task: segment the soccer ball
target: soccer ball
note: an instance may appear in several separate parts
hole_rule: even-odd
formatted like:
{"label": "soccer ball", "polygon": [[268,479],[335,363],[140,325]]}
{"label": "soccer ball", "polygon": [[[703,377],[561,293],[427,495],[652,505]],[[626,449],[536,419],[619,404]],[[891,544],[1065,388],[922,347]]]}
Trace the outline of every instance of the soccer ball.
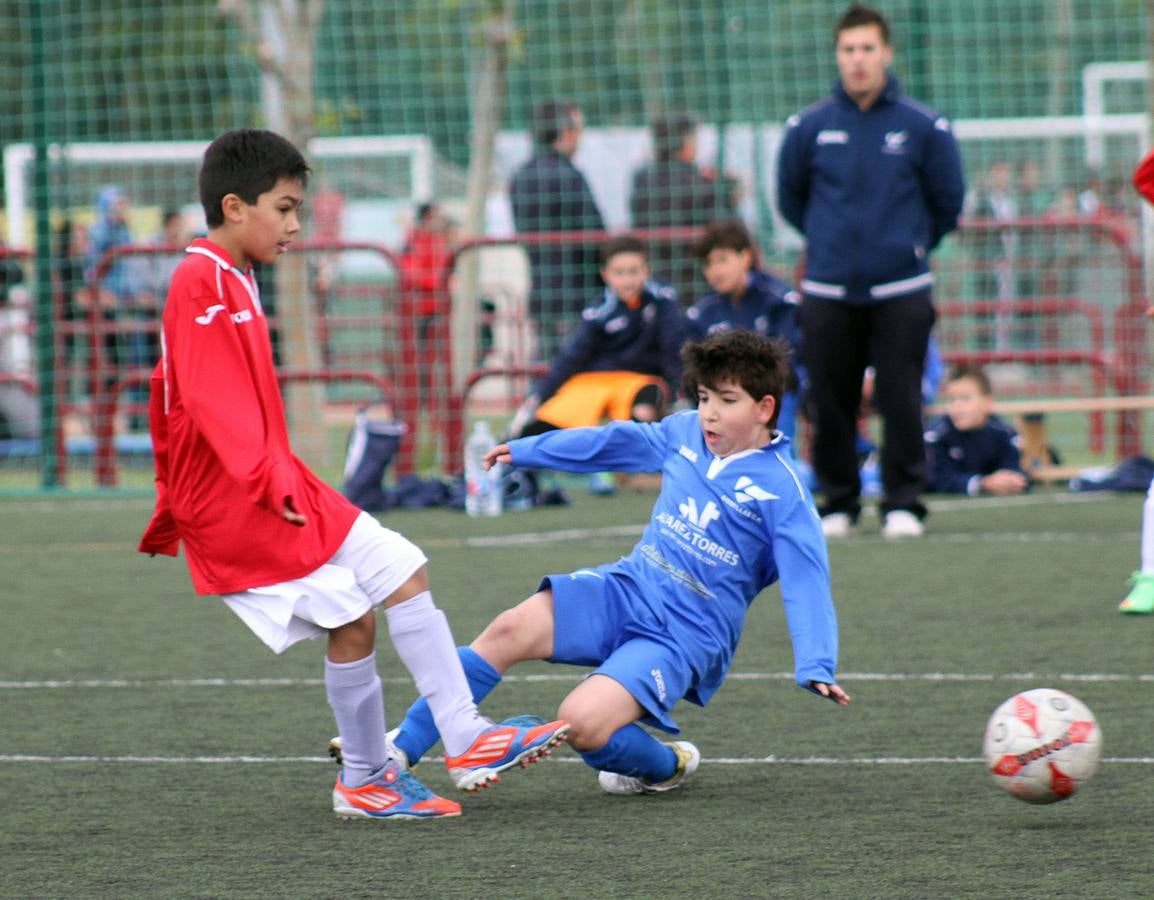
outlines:
{"label": "soccer ball", "polygon": [[1095,774],[1099,765],[1102,741],[1100,729],[1092,712],[1078,699],[1062,691],[1049,688],[1039,688],[1022,692],[1009,698],[996,709],[988,721],[983,738],[983,755],[996,783],[1012,795],[1026,802],[1038,804],[1053,803],[1070,797]]}

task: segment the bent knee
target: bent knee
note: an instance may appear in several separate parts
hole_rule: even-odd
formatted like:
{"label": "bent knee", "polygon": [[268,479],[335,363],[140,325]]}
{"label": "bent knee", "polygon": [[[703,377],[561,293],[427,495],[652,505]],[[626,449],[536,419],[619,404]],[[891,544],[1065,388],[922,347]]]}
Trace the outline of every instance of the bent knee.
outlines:
{"label": "bent knee", "polygon": [[568,722],[570,729],[567,741],[578,751],[587,752],[599,749],[607,743],[616,729],[617,725],[605,717],[604,710],[598,710],[595,706],[570,697],[564,700],[558,710],[557,717]]}

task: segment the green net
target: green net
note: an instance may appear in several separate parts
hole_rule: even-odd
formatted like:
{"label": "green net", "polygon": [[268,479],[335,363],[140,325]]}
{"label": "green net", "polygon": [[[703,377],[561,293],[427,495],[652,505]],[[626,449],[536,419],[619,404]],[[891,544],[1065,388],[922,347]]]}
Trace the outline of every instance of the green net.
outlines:
{"label": "green net", "polygon": [[[272,310],[294,437],[303,454],[338,483],[348,427],[358,406],[384,398],[410,428],[396,471],[451,474],[459,469],[462,427],[478,415],[503,424],[598,289],[596,251],[605,232],[644,229],[654,270],[689,304],[707,289],[690,248],[702,225],[720,216],[740,216],[757,240],[765,266],[793,282],[803,244],[775,210],[776,152],[787,117],[827,94],[836,76],[832,25],[846,4],[810,0],[667,2],[652,0],[428,0],[424,2],[62,2],[0,3],[5,262],[0,381],[0,490],[148,487],[150,467],[142,385],[158,353],[156,330],[167,278],[188,238],[204,229],[195,176],[205,143],[231,127],[269,126],[302,144],[314,168],[306,241],[293,263],[262,274],[263,295]],[[1149,219],[1127,179],[1148,145],[1149,28],[1147,5],[1136,0],[973,0],[898,0],[880,5],[892,24],[896,74],[911,95],[951,118],[960,141],[969,187],[965,225],[936,254],[939,341],[946,361],[984,361],[1004,398],[1133,395],[1147,390],[1148,341],[1143,320]],[[1073,463],[1107,462],[1141,448],[1142,414],[1052,416],[1049,439]],[[577,109],[586,124],[571,158],[589,196],[510,190],[538,140],[547,142]],[[112,186],[126,208],[123,232],[100,225]],[[695,178],[676,179],[660,168],[686,151]],[[656,178],[647,200],[637,172]]]}

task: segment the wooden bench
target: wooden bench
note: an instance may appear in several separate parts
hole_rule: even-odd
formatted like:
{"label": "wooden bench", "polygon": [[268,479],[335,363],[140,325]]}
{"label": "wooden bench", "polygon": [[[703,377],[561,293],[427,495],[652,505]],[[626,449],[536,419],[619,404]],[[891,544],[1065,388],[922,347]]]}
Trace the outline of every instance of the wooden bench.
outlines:
{"label": "wooden bench", "polygon": [[[1055,399],[995,400],[994,412],[1004,417],[1013,417],[1022,443],[1023,468],[1036,480],[1046,482],[1064,481],[1074,477],[1084,467],[1053,465],[1050,455],[1045,414],[1068,412],[1118,412],[1154,410],[1154,396],[1119,396]],[[945,413],[945,406],[940,404],[930,408],[930,412]]]}

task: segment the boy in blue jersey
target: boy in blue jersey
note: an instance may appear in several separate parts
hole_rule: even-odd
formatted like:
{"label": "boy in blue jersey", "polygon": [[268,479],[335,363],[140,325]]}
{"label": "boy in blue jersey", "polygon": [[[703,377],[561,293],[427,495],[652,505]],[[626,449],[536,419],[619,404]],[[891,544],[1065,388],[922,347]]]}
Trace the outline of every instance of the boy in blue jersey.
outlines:
{"label": "boy in blue jersey", "polygon": [[994,399],[990,379],[980,367],[962,367],[952,373],[946,386],[947,413],[931,423],[925,435],[928,457],[927,490],[939,493],[1014,495],[1027,491],[1030,481],[1020,466],[1020,439],[1012,427],[992,413]]}
{"label": "boy in blue jersey", "polygon": [[802,351],[798,304],[801,297],[786,282],[758,266],[756,248],[747,228],[740,220],[732,219],[710,223],[695,248],[712,291],[696,302],[686,313],[688,339],[697,340],[739,327],[766,336],[784,338],[792,348],[795,374],[783,397],[777,419],[777,428],[792,440],[804,374],[798,364]]}
{"label": "boy in blue jersey", "polygon": [[[825,541],[812,499],[791,466],[786,437],[773,428],[789,372],[788,351],[781,341],[737,330],[685,345],[683,387],[699,404],[656,423],[614,422],[599,427],[559,430],[497,446],[485,463],[536,466],[573,471],[662,471],[662,489],[640,542],[618,562],[544,577],[533,596],[499,615],[460,655],[476,700],[486,697],[512,665],[529,659],[596,667],[562,702],[560,715],[571,723],[570,743],[599,775],[601,789],[614,794],[650,794],[676,789],[696,770],[701,756],[689,741],[662,742],[637,724],[643,723],[673,735],[680,732],[670,713],[682,697],[703,706],[721,685],[730,666],[750,603],[766,587],[779,581],[794,652],[797,684],[844,707],[851,699],[836,682],[837,622],[830,590]],[[391,738],[398,755],[412,764],[438,740],[437,732],[423,700],[416,702]]]}

